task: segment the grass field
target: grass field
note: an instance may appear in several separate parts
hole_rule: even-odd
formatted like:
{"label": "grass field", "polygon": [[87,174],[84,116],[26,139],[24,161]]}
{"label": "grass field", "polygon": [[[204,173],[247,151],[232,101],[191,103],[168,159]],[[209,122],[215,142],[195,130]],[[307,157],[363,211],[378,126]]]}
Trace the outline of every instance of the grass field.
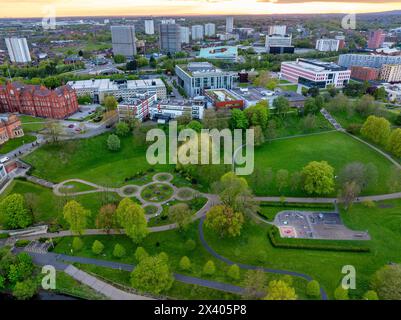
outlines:
{"label": "grass field", "polygon": [[217,252],[234,261],[250,264],[301,272],[308,274],[320,282],[332,298],[334,289],[340,284],[343,275],[340,271],[344,265],[353,265],[356,269],[356,289],[350,292],[351,296],[360,298],[369,287],[371,276],[377,269],[390,262],[401,263],[401,252],[398,247],[401,240],[401,200],[391,201],[381,202],[377,208],[367,208],[362,205],[356,205],[348,212],[342,212],[342,218],[347,226],[355,230],[368,230],[373,239],[367,243],[372,252],[366,253],[358,253],[336,252],[296,249],[281,249],[272,247],[267,236],[267,232],[270,227],[266,224],[258,224],[254,222],[247,222],[241,232],[241,236],[233,239],[222,239],[206,228],[205,233],[207,241]]}
{"label": "grass field", "polygon": [[[391,173],[391,163],[381,155],[372,149],[345,134],[337,132],[331,132],[322,134],[274,141],[263,145],[255,150],[255,167],[260,169],[261,173],[266,172],[267,168],[271,168],[275,172],[280,169],[285,169],[292,173],[300,170],[311,161],[327,161],[335,170],[336,175],[343,167],[349,163],[357,161],[367,164],[372,163],[377,167],[378,173],[378,182],[376,186],[371,187],[364,192],[364,194],[383,194],[388,192],[387,181]],[[262,180],[257,186],[253,186],[256,194],[267,195],[288,195],[305,196],[305,193],[301,191],[291,191],[290,187],[284,188],[280,193],[274,183],[268,184]]]}
{"label": "grass field", "polygon": [[46,120],[44,119],[26,115],[20,115],[18,116],[22,124],[22,127],[25,133],[34,132],[38,132],[44,129]]}
{"label": "grass field", "polygon": [[13,139],[10,140],[0,146],[0,154],[6,154],[14,150],[27,143],[31,143],[37,140],[35,136],[27,135],[23,135],[25,136]]}

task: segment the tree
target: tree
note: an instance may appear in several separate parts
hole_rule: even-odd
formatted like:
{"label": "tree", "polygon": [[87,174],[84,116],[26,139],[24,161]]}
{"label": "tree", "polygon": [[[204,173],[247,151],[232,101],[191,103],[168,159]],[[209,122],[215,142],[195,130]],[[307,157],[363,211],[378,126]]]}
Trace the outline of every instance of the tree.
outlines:
{"label": "tree", "polygon": [[14,193],[7,196],[0,202],[0,220],[6,228],[13,229],[24,228],[30,225],[33,219],[32,216],[26,208],[24,197],[20,194]]}
{"label": "tree", "polygon": [[127,123],[123,122],[119,122],[116,126],[116,133],[117,135],[122,137],[127,135],[130,131],[130,129]]}
{"label": "tree", "polygon": [[125,56],[120,54],[116,54],[115,56],[114,54],[114,62],[119,64],[120,63],[124,63],[126,61],[126,57]]}
{"label": "tree", "polygon": [[265,298],[263,299],[268,300],[296,300],[297,296],[294,288],[293,288],[283,280],[272,280],[271,282],[270,280],[267,290],[267,294]]}
{"label": "tree", "polygon": [[143,247],[138,247],[135,252],[135,258],[137,262],[139,262],[148,257],[149,257],[149,255]]}
{"label": "tree", "polygon": [[109,150],[112,151],[116,151],[120,150],[120,140],[117,135],[113,134],[110,134],[107,140],[107,145]]}
{"label": "tree", "polygon": [[378,109],[378,105],[375,101],[373,96],[369,95],[365,95],[361,97],[362,98],[356,100],[355,105],[355,110],[360,114],[365,117],[372,114]]}
{"label": "tree", "polygon": [[82,233],[86,227],[87,223],[87,218],[90,216],[91,212],[82,207],[79,203],[74,200],[71,200],[66,203],[63,209],[63,214],[64,218],[70,226],[70,229],[73,233],[82,234]]}
{"label": "tree", "polygon": [[149,63],[150,67],[155,68],[157,67],[157,62],[153,55],[152,55],[149,60]]}
{"label": "tree", "polygon": [[203,268],[203,273],[204,275],[208,275],[209,276],[214,274],[216,270],[215,265],[213,261],[209,260],[210,261],[207,261]]}
{"label": "tree", "polygon": [[182,270],[186,270],[186,271],[191,269],[191,263],[190,259],[186,256],[183,256],[180,260],[179,265]]}
{"label": "tree", "polygon": [[265,141],[265,140],[261,126],[257,125],[259,126],[254,126],[249,129],[255,130],[254,131],[254,144],[255,146],[259,146],[263,144]]}
{"label": "tree", "polygon": [[302,181],[302,176],[301,172],[296,171],[291,174],[290,181],[291,190],[293,191],[297,191],[301,187]]}
{"label": "tree", "polygon": [[389,121],[384,118],[373,116],[369,116],[363,125],[360,132],[365,137],[371,140],[377,144],[386,145],[390,134],[391,129],[391,125]]}
{"label": "tree", "polygon": [[378,296],[376,292],[372,290],[368,290],[363,296],[364,300],[379,300]]}
{"label": "tree", "polygon": [[264,130],[267,126],[269,114],[268,103],[266,100],[262,100],[255,105],[250,107],[246,109],[245,110],[244,112],[248,120],[249,125],[254,126],[261,126]]}
{"label": "tree", "polygon": [[114,248],[113,251],[113,256],[119,258],[121,258],[125,256],[126,255],[126,251],[124,247],[121,245],[117,243]]}
{"label": "tree", "polygon": [[247,129],[249,125],[248,120],[245,114],[242,110],[238,109],[232,109],[231,112],[231,118],[232,128],[235,129]]}
{"label": "tree", "polygon": [[244,218],[241,212],[234,212],[230,207],[222,205],[214,205],[209,211],[206,215],[205,225],[210,228],[216,232],[222,237],[228,236],[233,237],[240,235],[241,229],[244,222]]}
{"label": "tree", "polygon": [[392,192],[395,192],[401,188],[401,169],[395,166],[393,166],[389,179],[387,182],[387,183],[389,187]]}
{"label": "tree", "polygon": [[192,118],[192,116],[190,112],[184,112],[180,117],[179,115],[176,119],[177,123],[178,126],[182,125],[186,126],[187,125],[191,122]]}
{"label": "tree", "polygon": [[354,201],[359,195],[361,191],[360,186],[354,181],[350,181],[352,182],[346,182],[343,186],[340,192],[340,198],[343,203],[344,203],[345,209],[347,211]]}
{"label": "tree", "polygon": [[312,114],[308,114],[307,116],[302,119],[301,123],[303,131],[304,132],[311,132],[315,127],[316,129],[316,121],[317,117],[316,116]]}
{"label": "tree", "polygon": [[307,98],[304,104],[304,114],[308,115],[309,114],[316,114],[320,111],[319,107],[316,103],[316,101],[314,98],[310,97],[308,98]]}
{"label": "tree", "polygon": [[75,251],[79,251],[83,248],[83,244],[82,240],[78,237],[74,237],[73,241],[72,242],[72,247],[74,251],[75,253]]}
{"label": "tree", "polygon": [[275,113],[281,117],[281,118],[285,118],[286,116],[286,115],[290,109],[290,104],[288,100],[288,99],[283,96],[278,96],[273,102],[273,108],[275,109]]}
{"label": "tree", "polygon": [[130,237],[135,243],[139,243],[146,237],[148,233],[147,222],[145,215],[144,209],[139,205],[135,203],[129,198],[124,198],[120,203],[116,211],[116,216],[118,224],[123,228],[128,237]]}
{"label": "tree", "polygon": [[319,195],[326,194],[330,194],[334,189],[334,169],[325,161],[318,162],[316,161],[312,161],[306,166],[302,170],[302,175],[304,183],[304,188],[307,193],[312,194],[314,193]]}
{"label": "tree", "polygon": [[114,96],[109,95],[104,98],[104,104],[107,110],[110,111],[115,110],[117,107],[118,103]]}
{"label": "tree", "polygon": [[51,137],[51,141],[56,144],[59,140],[59,136],[62,134],[63,130],[61,125],[59,121],[51,119],[47,119],[45,123],[45,127],[47,134]]}
{"label": "tree", "polygon": [[227,272],[227,276],[232,279],[235,280],[239,280],[240,278],[240,268],[235,264],[234,264],[230,266]]}
{"label": "tree", "polygon": [[319,282],[315,280],[312,280],[308,282],[306,290],[306,294],[310,297],[316,298],[321,296],[320,290],[320,286]]}
{"label": "tree", "polygon": [[334,290],[334,296],[335,300],[349,300],[348,290],[343,288],[344,287],[340,286]]}
{"label": "tree", "polygon": [[265,294],[266,286],[266,276],[263,270],[257,269],[259,270],[249,270],[245,275],[244,282],[243,280],[244,294],[244,298],[249,300],[254,299],[258,299],[262,298]]}
{"label": "tree", "polygon": [[345,185],[347,183],[355,182],[355,183],[361,190],[361,191],[376,183],[378,174],[376,166],[373,164],[364,165],[363,163],[357,162],[352,162],[354,163],[347,164],[340,172],[338,176],[338,180],[341,185]]}
{"label": "tree", "polygon": [[28,279],[20,282],[17,282],[12,292],[14,297],[15,297],[19,300],[27,300],[31,298],[36,294],[37,290],[37,285],[32,279]]}
{"label": "tree", "polygon": [[401,264],[396,264],[394,265],[386,265],[377,271],[372,278],[371,285],[373,290],[375,290],[380,299],[385,300],[401,300]]}
{"label": "tree", "polygon": [[277,127],[276,122],[275,120],[269,120],[267,126],[267,127],[265,131],[265,135],[266,139],[270,141],[276,138],[277,135],[276,132]]}
{"label": "tree", "polygon": [[178,227],[182,230],[186,230],[189,225],[191,222],[191,211],[189,207],[186,203],[179,203],[175,205],[174,205],[169,208],[169,215],[174,222],[177,223]]}
{"label": "tree", "polygon": [[104,246],[100,241],[96,240],[93,243],[92,248],[92,252],[97,255],[99,255],[103,252],[104,248]]}
{"label": "tree", "polygon": [[401,126],[401,112],[400,112],[395,119],[394,122],[396,125]]}
{"label": "tree", "polygon": [[134,59],[126,63],[126,69],[130,71],[133,71],[138,69],[138,63],[136,59]]}
{"label": "tree", "polygon": [[289,177],[289,173],[288,171],[284,169],[281,169],[277,171],[276,176],[276,184],[279,191],[280,193],[282,190],[282,189],[287,187],[288,185]]}
{"label": "tree", "polygon": [[389,151],[393,154],[398,158],[401,158],[401,130],[400,128],[396,128],[398,129],[393,130],[389,138],[387,147]]}
{"label": "tree", "polygon": [[169,268],[168,261],[163,257],[159,254],[160,255],[145,258],[139,262],[139,263],[131,273],[131,285],[136,289],[143,292],[152,292],[158,294],[171,288],[174,281],[173,275]]}
{"label": "tree", "polygon": [[201,123],[200,122],[196,120],[193,120],[188,123],[187,128],[191,129],[197,132],[198,133],[200,133],[203,127]]}
{"label": "tree", "polygon": [[114,226],[115,217],[114,217],[116,209],[116,205],[112,204],[106,204],[100,208],[99,212],[96,219],[96,226],[97,228],[105,230],[106,230],[108,234],[109,232]]}

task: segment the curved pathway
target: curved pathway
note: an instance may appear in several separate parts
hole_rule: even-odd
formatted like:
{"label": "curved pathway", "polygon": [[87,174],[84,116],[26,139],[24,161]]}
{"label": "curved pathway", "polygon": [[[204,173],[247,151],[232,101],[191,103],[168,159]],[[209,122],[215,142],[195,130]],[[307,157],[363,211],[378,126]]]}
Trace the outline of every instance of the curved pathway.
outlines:
{"label": "curved pathway", "polygon": [[[300,277],[308,281],[314,280],[313,278],[307,275],[302,273],[284,270],[267,268],[258,266],[244,264],[240,263],[236,263],[222,256],[212,249],[209,245],[205,239],[203,230],[204,218],[202,218],[199,224],[198,228],[200,241],[203,246],[212,256],[221,261],[227,263],[225,264],[231,265],[236,264],[239,268],[247,270],[263,270],[264,272],[284,275],[288,275],[296,277]],[[323,288],[324,287],[320,287],[321,296],[323,300],[328,300],[327,294]]]}

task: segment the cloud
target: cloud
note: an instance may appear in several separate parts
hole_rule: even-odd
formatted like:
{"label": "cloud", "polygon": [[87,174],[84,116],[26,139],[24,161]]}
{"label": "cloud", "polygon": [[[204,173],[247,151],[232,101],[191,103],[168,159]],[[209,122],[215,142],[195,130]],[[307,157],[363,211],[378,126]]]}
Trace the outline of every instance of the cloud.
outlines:
{"label": "cloud", "polygon": [[279,4],[294,3],[305,3],[318,2],[325,3],[323,2],[334,3],[385,3],[400,3],[401,1],[401,0],[257,0],[257,2],[275,3]]}

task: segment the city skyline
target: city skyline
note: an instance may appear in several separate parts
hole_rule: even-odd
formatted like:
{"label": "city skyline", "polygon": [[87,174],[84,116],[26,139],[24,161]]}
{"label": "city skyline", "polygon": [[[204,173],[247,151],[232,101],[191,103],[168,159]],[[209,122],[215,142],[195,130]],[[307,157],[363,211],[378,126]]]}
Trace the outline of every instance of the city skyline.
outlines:
{"label": "city skyline", "polygon": [[401,9],[401,0],[396,0],[381,1],[377,0],[350,1],[340,0],[319,1],[289,0],[180,0],[176,1],[166,0],[136,0],[134,5],[130,0],[116,0],[111,3],[105,0],[89,0],[85,2],[74,0],[63,1],[59,0],[41,0],[37,1],[19,0],[0,0],[2,11],[1,18],[16,18],[39,17],[47,16],[51,10],[55,10],[56,16],[113,16],[124,15],[143,16],[196,15],[204,15],[211,14],[215,15],[264,14],[286,14],[319,13],[347,13],[380,12]]}

